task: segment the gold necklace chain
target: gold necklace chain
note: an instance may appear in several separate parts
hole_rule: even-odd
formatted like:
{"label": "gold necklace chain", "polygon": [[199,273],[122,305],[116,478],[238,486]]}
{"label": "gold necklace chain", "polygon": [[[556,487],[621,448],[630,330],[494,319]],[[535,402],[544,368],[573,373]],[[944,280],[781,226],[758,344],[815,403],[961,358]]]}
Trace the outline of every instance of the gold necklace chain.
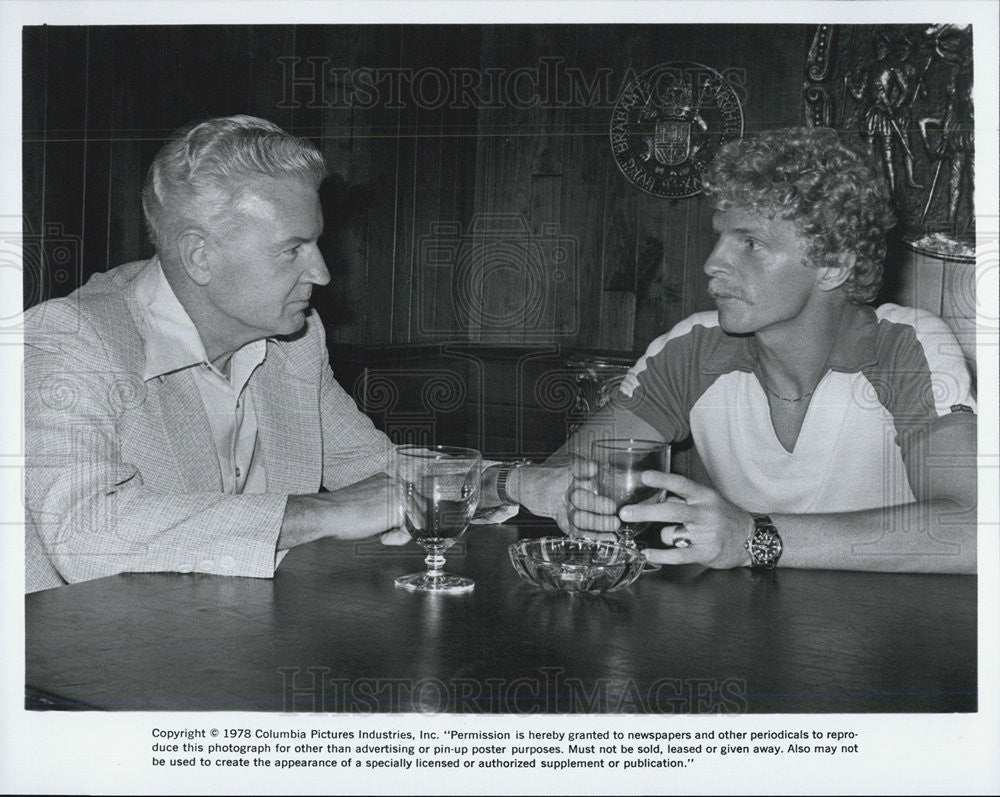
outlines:
{"label": "gold necklace chain", "polygon": [[804,394],[796,398],[790,398],[780,395],[771,388],[763,378],[761,378],[761,383],[767,392],[773,396],[785,402],[794,403],[802,401],[810,397],[815,392],[816,387]]}

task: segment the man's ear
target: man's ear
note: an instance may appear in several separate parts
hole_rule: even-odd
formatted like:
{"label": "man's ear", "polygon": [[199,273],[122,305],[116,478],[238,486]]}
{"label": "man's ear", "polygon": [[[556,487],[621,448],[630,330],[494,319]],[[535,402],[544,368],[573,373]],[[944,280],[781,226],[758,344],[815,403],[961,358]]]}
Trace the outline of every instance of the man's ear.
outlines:
{"label": "man's ear", "polygon": [[205,286],[210,280],[211,275],[208,260],[206,234],[202,230],[195,228],[189,228],[182,231],[178,238],[178,254],[181,264],[189,278],[199,286]]}
{"label": "man's ear", "polygon": [[851,277],[856,261],[856,256],[852,253],[841,253],[837,258],[837,264],[820,267],[817,284],[821,291],[832,291],[840,287]]}

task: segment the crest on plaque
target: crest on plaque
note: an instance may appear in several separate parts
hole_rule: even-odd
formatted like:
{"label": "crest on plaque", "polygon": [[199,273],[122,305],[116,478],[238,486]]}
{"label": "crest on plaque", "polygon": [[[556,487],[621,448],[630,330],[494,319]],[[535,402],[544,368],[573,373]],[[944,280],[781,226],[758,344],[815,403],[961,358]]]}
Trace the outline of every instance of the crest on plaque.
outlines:
{"label": "crest on plaque", "polygon": [[680,119],[667,119],[669,120],[656,122],[654,152],[657,161],[662,164],[670,166],[676,166],[687,160],[690,154],[691,123]]}
{"label": "crest on plaque", "polygon": [[626,85],[614,109],[610,134],[613,155],[621,172],[638,187],[656,196],[678,198],[695,195],[702,190],[702,176],[723,142],[743,136],[742,106],[734,89],[715,69],[692,62],[673,62],[658,65],[644,72]]}

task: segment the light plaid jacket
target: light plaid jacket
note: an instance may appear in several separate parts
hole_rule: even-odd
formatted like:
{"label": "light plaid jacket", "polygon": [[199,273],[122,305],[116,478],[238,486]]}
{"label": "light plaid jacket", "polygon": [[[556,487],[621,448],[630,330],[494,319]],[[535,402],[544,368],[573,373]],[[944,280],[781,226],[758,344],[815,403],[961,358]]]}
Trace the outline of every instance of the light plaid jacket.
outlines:
{"label": "light plaid jacket", "polygon": [[195,571],[270,578],[276,565],[276,543],[288,494],[316,493],[322,484],[332,491],[389,468],[391,445],[335,381],[329,363],[324,330],[318,315],[312,312],[302,333],[292,339],[268,340],[266,359],[248,382],[257,416],[268,490],[267,494],[225,495],[211,433],[199,393],[187,369],[143,382],[144,353],[133,281],[146,263],[137,261],[100,274],[67,298],[45,302],[25,312],[26,586],[27,592],[122,572]]}

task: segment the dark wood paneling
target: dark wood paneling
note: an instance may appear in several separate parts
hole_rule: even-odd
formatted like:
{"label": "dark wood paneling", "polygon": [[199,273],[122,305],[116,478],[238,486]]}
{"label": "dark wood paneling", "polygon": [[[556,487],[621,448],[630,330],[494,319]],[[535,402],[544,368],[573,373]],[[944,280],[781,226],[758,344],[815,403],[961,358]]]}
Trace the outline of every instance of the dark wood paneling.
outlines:
{"label": "dark wood paneling", "polygon": [[[388,26],[295,26],[28,28],[24,35],[25,224],[39,231],[43,222],[55,222],[79,241],[82,272],[49,289],[65,294],[90,272],[149,255],[138,197],[144,172],[167,131],[198,117],[240,112],[259,114],[319,143],[337,179],[324,189],[328,234],[323,242],[334,284],[315,295],[335,343],[377,345],[464,340],[495,345],[584,347],[633,352],[690,312],[709,306],[701,266],[712,245],[710,210],[702,198],[666,200],[643,193],[624,178],[611,157],[608,128],[613,100],[627,75],[669,60],[694,60],[732,74],[744,96],[747,131],[793,124],[800,118],[801,72],[808,37],[803,26],[500,26],[430,27]],[[344,101],[345,75],[360,68],[399,69],[457,69],[558,72],[557,102],[520,104],[502,96],[497,107],[476,107],[453,95],[449,103],[420,102],[407,90],[399,107],[389,105],[385,80],[372,108]],[[482,265],[481,294],[463,305],[452,268],[429,264],[428,246],[438,240],[481,245],[499,221],[525,225],[499,237],[522,254]],[[299,79],[320,70],[318,97],[300,86],[288,97],[290,68]],[[524,269],[525,239],[541,246],[541,276]],[[568,242],[569,261],[554,263],[553,240]],[[42,298],[25,280],[26,302]],[[600,88],[603,75],[610,91],[587,96],[588,89]],[[567,82],[567,70],[576,70],[582,81]],[[489,257],[483,246],[470,259]],[[478,240],[470,225],[480,222]]]}
{"label": "dark wood paneling", "polygon": [[[238,57],[237,67],[247,73],[243,112],[269,119],[286,130],[295,127],[296,117],[295,110],[291,107],[295,98],[291,91],[291,85],[286,83],[286,70],[279,58],[295,58],[296,29],[292,26],[251,26],[247,32],[247,49],[245,57]],[[311,64],[298,64],[298,74],[289,71],[287,77],[304,77],[311,73]],[[309,102],[309,96],[303,96],[301,102]],[[324,140],[324,154],[330,155]],[[322,96],[313,99],[322,100]]]}
{"label": "dark wood paneling", "polygon": [[470,445],[470,436],[475,432],[467,424],[469,400],[478,390],[471,384],[477,377],[470,373],[470,361],[433,346],[364,347],[332,345],[331,354],[335,376],[364,412],[397,443]]}
{"label": "dark wood paneling", "polygon": [[[327,184],[329,201],[324,203],[326,230],[321,246],[331,275],[331,286],[313,292],[333,341],[348,344],[363,344],[366,334],[365,315],[371,306],[368,297],[368,277],[371,261],[369,247],[371,239],[372,161],[374,127],[370,114],[354,108],[344,99],[347,86],[339,71],[359,66],[359,53],[371,50],[370,37],[353,28],[333,27],[327,31],[326,51],[300,54],[301,61],[282,67],[282,72],[293,70],[286,78],[313,75],[315,70],[323,71],[323,129],[322,148],[333,177]],[[315,88],[301,96],[293,92],[283,102],[307,102]]]}
{"label": "dark wood paneling", "polygon": [[[460,101],[447,103],[432,115],[426,132],[432,132],[435,119],[440,137],[440,166],[436,191],[418,203],[418,209],[425,203],[431,211],[419,219],[416,229],[424,248],[418,248],[421,280],[418,294],[422,303],[416,339],[463,339],[466,334],[465,321],[457,304],[454,280],[455,269],[438,267],[429,247],[438,240],[431,232],[435,224],[445,223],[460,231],[468,231],[475,209],[475,201],[479,111],[474,104]],[[456,66],[462,69],[478,69],[480,62],[480,38],[476,26],[456,26],[429,40],[439,47],[432,65],[446,71]],[[435,202],[437,215],[432,215]]]}
{"label": "dark wood paneling", "polygon": [[[575,102],[565,113],[562,128],[563,152],[559,234],[573,243],[573,259],[566,267],[569,273],[565,282],[556,285],[557,305],[556,342],[563,345],[574,344],[584,347],[601,346],[599,318],[604,286],[602,277],[606,256],[605,248],[606,238],[604,219],[608,198],[606,187],[609,148],[607,142],[608,110],[596,101]],[[563,49],[553,55],[563,59],[563,66],[576,68],[593,80],[600,70],[608,68],[607,55],[616,51],[607,32],[573,25],[566,30],[570,38]],[[574,98],[568,85],[561,96],[569,105]]]}
{"label": "dark wood paneling", "polygon": [[[112,28],[105,27],[89,28],[87,72],[92,76],[87,83],[87,111],[83,133],[86,141],[86,154],[84,162],[84,234],[82,242],[82,265],[89,271],[104,271],[119,264],[123,260],[111,261],[109,255],[110,204],[111,192],[109,182],[114,146],[112,132],[109,125],[113,117],[116,88],[114,80],[96,80],[95,76],[112,76],[116,57],[116,37]],[[131,259],[140,257],[139,253],[122,253],[123,258]]]}
{"label": "dark wood paneling", "polygon": [[[46,82],[45,127],[43,153],[45,168],[41,224],[36,227],[41,236],[41,299],[65,295],[79,278],[81,268],[84,209],[84,173],[81,166],[86,160],[87,143],[84,131],[88,96],[87,63],[87,28],[77,28],[57,42],[49,39]],[[83,99],[72,103],[61,101],[66,96]]]}
{"label": "dark wood paneling", "polygon": [[23,131],[22,154],[22,219],[3,219],[4,224],[10,226],[1,233],[14,239],[20,231],[24,239],[23,294],[25,306],[30,306],[47,298],[45,284],[45,272],[41,264],[41,236],[44,217],[46,108],[48,61],[48,27],[24,27],[21,45],[26,56],[22,73],[22,125]]}
{"label": "dark wood paneling", "polygon": [[[407,178],[400,170],[399,164],[404,144],[401,134],[400,109],[386,108],[384,103],[369,110],[361,109],[362,124],[368,128],[368,153],[362,155],[371,163],[366,194],[368,201],[368,254],[366,290],[363,299],[365,306],[363,343],[388,343],[392,341],[391,319],[393,315],[396,257],[398,242],[397,215],[399,211],[400,182]],[[378,68],[398,68],[401,47],[400,28],[393,26],[362,35],[366,46],[359,54],[359,63]]]}
{"label": "dark wood paneling", "polygon": [[379,347],[331,344],[331,355],[335,376],[377,426],[402,443],[406,435],[429,434],[423,441],[475,447],[489,457],[530,457],[541,460],[562,444],[575,417],[571,413],[574,383],[556,347],[514,348],[464,344],[447,346],[429,344]]}

